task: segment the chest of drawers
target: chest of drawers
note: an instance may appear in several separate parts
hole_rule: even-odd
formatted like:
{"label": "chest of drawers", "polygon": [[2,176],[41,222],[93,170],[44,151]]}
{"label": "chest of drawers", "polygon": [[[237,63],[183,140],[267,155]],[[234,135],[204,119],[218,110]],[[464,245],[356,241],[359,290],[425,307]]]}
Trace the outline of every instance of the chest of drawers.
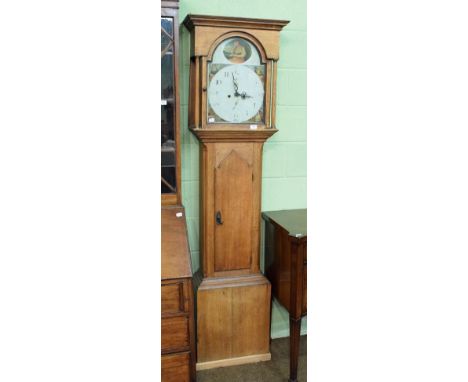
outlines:
{"label": "chest of drawers", "polygon": [[164,207],[161,213],[162,228],[161,237],[162,244],[161,293],[161,332],[162,382],[192,382],[196,381],[195,362],[194,304],[193,297],[191,262],[186,230],[185,216],[183,207]]}

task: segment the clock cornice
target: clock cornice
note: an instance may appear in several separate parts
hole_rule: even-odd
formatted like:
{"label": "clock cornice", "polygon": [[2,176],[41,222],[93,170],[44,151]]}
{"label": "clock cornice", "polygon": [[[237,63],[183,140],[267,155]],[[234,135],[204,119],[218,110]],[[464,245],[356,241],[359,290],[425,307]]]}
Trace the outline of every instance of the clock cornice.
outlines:
{"label": "clock cornice", "polygon": [[200,15],[188,14],[184,20],[183,24],[191,31],[198,26],[200,26],[234,28],[248,29],[267,30],[281,31],[283,27],[287,25],[290,22],[286,20],[263,19],[220,16]]}

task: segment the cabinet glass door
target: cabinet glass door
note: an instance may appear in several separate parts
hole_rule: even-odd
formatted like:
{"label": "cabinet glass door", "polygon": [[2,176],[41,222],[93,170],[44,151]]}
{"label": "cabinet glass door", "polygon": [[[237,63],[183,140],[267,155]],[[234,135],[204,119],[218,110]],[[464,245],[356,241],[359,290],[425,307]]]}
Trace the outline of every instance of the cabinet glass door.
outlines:
{"label": "cabinet glass door", "polygon": [[174,82],[174,21],[173,17],[162,17],[161,20],[161,194],[174,194],[177,192],[176,178],[176,150],[175,127],[175,105]]}

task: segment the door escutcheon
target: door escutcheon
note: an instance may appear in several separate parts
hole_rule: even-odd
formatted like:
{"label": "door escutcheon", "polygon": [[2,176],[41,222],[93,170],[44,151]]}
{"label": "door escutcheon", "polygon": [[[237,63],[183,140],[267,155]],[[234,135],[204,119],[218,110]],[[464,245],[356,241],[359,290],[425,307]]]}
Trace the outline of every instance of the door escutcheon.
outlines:
{"label": "door escutcheon", "polygon": [[221,225],[223,224],[222,215],[221,217],[221,213],[222,212],[218,211],[216,213],[215,219],[216,217],[216,223],[217,225]]}

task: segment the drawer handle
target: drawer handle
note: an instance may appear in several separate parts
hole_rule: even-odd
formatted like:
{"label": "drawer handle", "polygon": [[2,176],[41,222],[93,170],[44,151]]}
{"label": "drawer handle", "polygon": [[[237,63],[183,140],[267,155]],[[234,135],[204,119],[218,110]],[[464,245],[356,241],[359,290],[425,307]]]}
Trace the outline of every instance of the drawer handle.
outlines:
{"label": "drawer handle", "polygon": [[217,225],[221,225],[223,224],[222,215],[221,217],[221,213],[222,212],[218,211],[217,210],[215,218],[216,219],[216,223]]}

